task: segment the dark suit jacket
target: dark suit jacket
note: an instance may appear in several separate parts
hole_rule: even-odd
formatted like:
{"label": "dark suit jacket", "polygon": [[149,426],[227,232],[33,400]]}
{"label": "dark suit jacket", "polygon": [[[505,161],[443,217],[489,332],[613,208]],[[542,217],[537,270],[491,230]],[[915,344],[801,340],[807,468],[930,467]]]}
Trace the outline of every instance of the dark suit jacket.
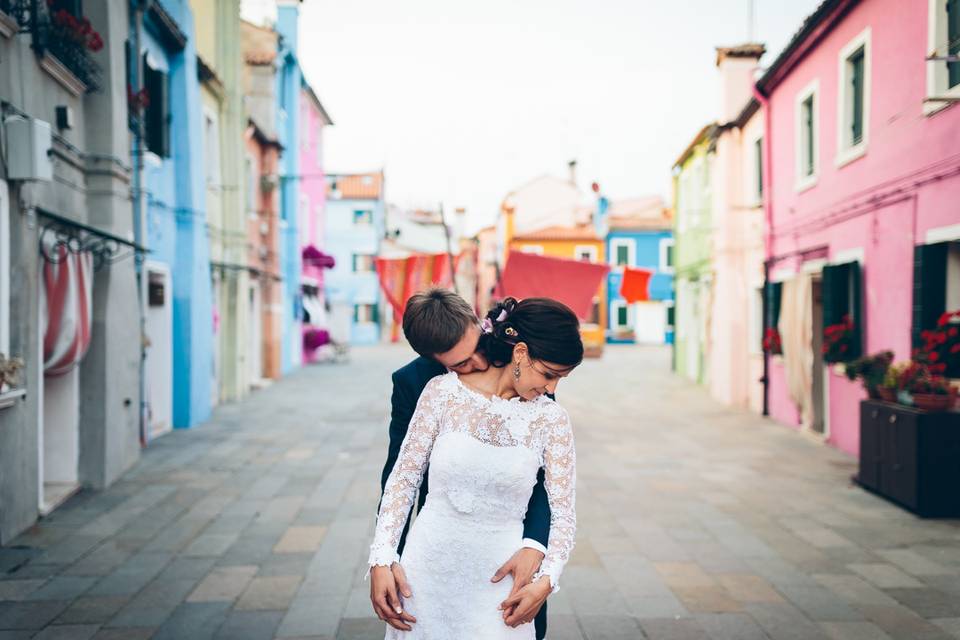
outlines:
{"label": "dark suit jacket", "polygon": [[[435,361],[421,356],[394,372],[392,376],[393,383],[391,419],[389,430],[390,440],[387,460],[382,473],[381,482],[382,492],[398,457],[402,442],[406,434],[420,395],[429,380],[446,372],[445,368]],[[525,519],[523,537],[539,541],[545,548],[548,542],[550,523],[550,511],[547,494],[544,485],[544,472],[541,468],[530,499]],[[546,603],[535,618],[537,639],[545,637],[546,621]],[[418,512],[425,502],[428,491],[429,467],[424,473],[416,506]],[[398,552],[402,554],[413,510],[412,506],[401,536]]]}

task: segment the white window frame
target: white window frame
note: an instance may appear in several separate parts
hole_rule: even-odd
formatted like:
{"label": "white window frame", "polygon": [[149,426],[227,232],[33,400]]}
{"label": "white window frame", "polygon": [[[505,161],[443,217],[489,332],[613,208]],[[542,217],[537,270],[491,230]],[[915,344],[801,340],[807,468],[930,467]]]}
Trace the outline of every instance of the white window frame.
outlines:
{"label": "white window frame", "polygon": [[524,253],[536,255],[543,255],[544,251],[543,246],[539,245],[523,245],[520,249],[521,252]]}
{"label": "white window frame", "polygon": [[[871,94],[871,28],[867,27],[840,50],[838,58],[837,154],[835,160],[835,166],[839,168],[864,155],[868,149]],[[850,91],[850,69],[848,60],[855,52],[863,48],[863,115],[862,119],[863,133],[859,144],[853,145],[850,137],[852,98]]]}
{"label": "white window frame", "polygon": [[222,163],[220,143],[220,123],[218,114],[208,107],[203,107],[204,119],[204,135],[205,159],[206,183],[208,188],[216,189],[222,185]]}
{"label": "white window frame", "polygon": [[597,247],[590,245],[575,245],[574,252],[574,259],[578,260],[582,260],[584,259],[581,254],[586,253],[590,253],[590,262],[597,262]]}
{"label": "white window frame", "polygon": [[[610,323],[611,327],[614,331],[633,328],[632,317],[632,305],[627,304],[626,300],[615,300],[610,303],[610,307],[609,311],[610,315]],[[620,324],[618,320],[618,311],[622,308],[626,309],[627,313],[627,324]]]}
{"label": "white window frame", "polygon": [[667,259],[668,252],[667,247],[674,247],[674,261],[676,260],[675,239],[671,237],[669,238],[661,238],[659,241],[659,262],[658,271],[667,274],[674,274],[674,267],[669,265]]}
{"label": "white window frame", "polygon": [[9,236],[10,220],[9,193],[8,186],[5,181],[0,180],[0,352],[7,357],[11,357],[9,340],[10,332],[10,272],[11,268],[10,259],[10,240]]}
{"label": "white window frame", "polygon": [[[950,98],[960,98],[960,85],[947,89],[948,73],[946,65],[943,61],[932,60],[927,62],[927,93],[923,108],[924,115],[930,116],[953,104]],[[926,51],[941,56],[946,55],[947,51],[946,45],[948,36],[946,7],[943,0],[928,0],[928,40]]]}
{"label": "white window frame", "polygon": [[[631,238],[615,238],[610,240],[610,255],[608,256],[611,266],[618,268],[623,266],[632,267],[636,266],[636,241]],[[618,265],[617,262],[618,249],[621,247],[627,247],[627,265]]]}
{"label": "white window frame", "polygon": [[[795,181],[794,188],[798,193],[813,187],[817,184],[820,169],[819,162],[820,149],[819,138],[820,125],[819,108],[819,79],[815,79],[796,95],[795,102]],[[804,165],[804,147],[802,113],[802,104],[812,96],[812,130],[813,144],[812,173],[808,175],[803,175]]]}
{"label": "white window frame", "polygon": [[763,178],[764,168],[762,165],[763,161],[763,134],[761,133],[752,138],[749,143],[749,153],[750,163],[747,170],[749,176],[747,184],[750,202],[754,207],[758,207],[762,206],[763,202],[762,190],[763,186],[760,182]]}

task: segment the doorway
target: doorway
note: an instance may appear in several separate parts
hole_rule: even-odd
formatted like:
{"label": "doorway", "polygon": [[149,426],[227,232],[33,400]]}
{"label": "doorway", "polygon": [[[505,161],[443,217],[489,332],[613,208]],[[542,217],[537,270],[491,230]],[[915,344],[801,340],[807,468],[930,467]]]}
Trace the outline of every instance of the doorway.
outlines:
{"label": "doorway", "polygon": [[145,439],[149,441],[172,430],[173,373],[172,352],[173,319],[171,298],[172,292],[170,268],[162,263],[147,262],[148,302],[146,316],[146,334],[147,342],[145,364],[148,432]]}
{"label": "doorway", "polygon": [[822,280],[820,276],[815,276],[811,281],[812,311],[812,326],[811,347],[813,351],[813,361],[811,377],[812,420],[811,431],[819,435],[825,435],[827,430],[826,411],[826,366],[823,356],[823,346],[824,324],[822,286]]}
{"label": "doorway", "polygon": [[249,374],[248,379],[253,387],[260,386],[263,375],[263,351],[262,328],[262,304],[261,285],[259,279],[251,281],[248,290],[249,302],[248,309],[250,314],[247,325],[248,326]]}

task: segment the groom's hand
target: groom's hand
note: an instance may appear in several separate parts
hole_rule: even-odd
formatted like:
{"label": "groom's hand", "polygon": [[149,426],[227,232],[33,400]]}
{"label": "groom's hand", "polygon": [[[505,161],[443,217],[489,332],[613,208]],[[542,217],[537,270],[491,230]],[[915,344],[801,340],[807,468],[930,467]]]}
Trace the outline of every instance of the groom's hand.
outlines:
{"label": "groom's hand", "polygon": [[373,607],[379,618],[398,630],[409,631],[413,628],[407,623],[415,623],[416,619],[403,610],[398,594],[398,590],[405,597],[411,597],[412,593],[406,579],[405,573],[399,563],[395,563],[389,568],[382,566],[375,566],[371,568],[370,576],[371,588],[371,600]]}
{"label": "groom's hand", "polygon": [[544,556],[540,551],[530,548],[521,548],[506,562],[500,567],[491,579],[494,583],[498,582],[508,575],[513,575],[513,586],[509,595],[512,597],[523,586],[529,584],[533,576],[539,569]]}
{"label": "groom's hand", "polygon": [[533,620],[552,591],[548,577],[544,576],[535,582],[523,586],[515,593],[502,602],[498,608],[501,610],[506,625],[514,628]]}

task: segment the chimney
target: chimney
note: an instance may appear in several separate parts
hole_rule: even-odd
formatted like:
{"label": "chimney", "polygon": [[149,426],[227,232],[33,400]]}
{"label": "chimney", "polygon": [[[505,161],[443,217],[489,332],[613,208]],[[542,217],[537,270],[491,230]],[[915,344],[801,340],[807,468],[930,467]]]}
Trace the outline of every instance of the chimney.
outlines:
{"label": "chimney", "polygon": [[576,178],[577,178],[576,174],[577,160],[573,159],[568,162],[569,176],[569,182],[576,187],[577,183]]}
{"label": "chimney", "polygon": [[754,73],[758,66],[759,61],[765,50],[764,44],[755,43],[746,43],[731,47],[717,47],[716,65],[720,75],[720,110],[718,120],[720,124],[725,124],[736,119],[751,97],[754,83]]}

